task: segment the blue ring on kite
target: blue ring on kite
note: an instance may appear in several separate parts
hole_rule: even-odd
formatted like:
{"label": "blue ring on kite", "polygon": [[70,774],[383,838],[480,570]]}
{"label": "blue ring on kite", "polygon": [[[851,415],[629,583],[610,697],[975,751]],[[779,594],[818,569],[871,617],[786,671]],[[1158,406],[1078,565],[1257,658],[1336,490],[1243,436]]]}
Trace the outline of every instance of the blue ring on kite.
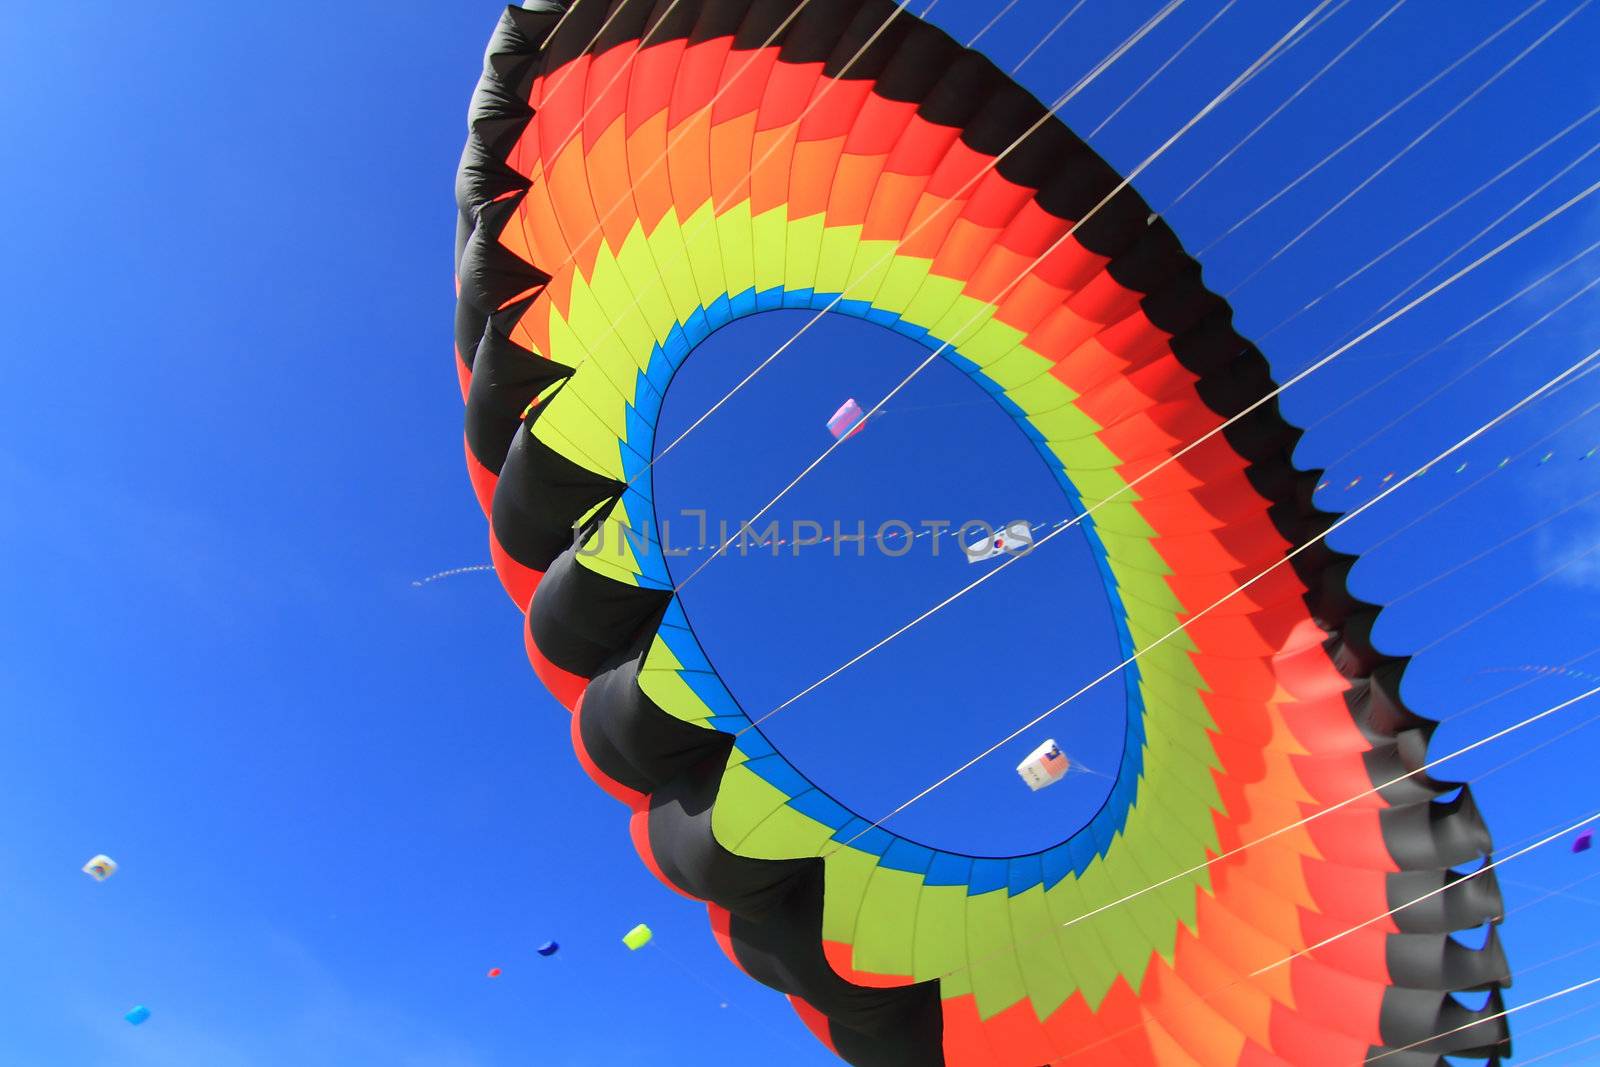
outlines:
{"label": "blue ring on kite", "polygon": [[[970,896],[1005,888],[1011,896],[1041,885],[1048,890],[1069,875],[1082,875],[1095,860],[1108,854],[1135,799],[1145,749],[1144,705],[1136,662],[1123,670],[1127,709],[1122,759],[1113,786],[1092,818],[1061,843],[1044,850],[1013,857],[980,857],[924,846],[862,819],[813,783],[783,757],[758,728],[750,729],[753,721],[727,689],[697,639],[677,596],[671,598],[657,633],[683,667],[683,681],[712,713],[708,726],[738,736],[734,746],[745,758],[744,766],[786,796],[786,806],[834,830],[833,840],[878,857],[881,866],[922,876],[926,885],[966,885]],[[671,326],[664,341],[654,345],[646,368],[636,374],[634,397],[625,411],[626,437],[618,441],[626,487],[621,497],[629,515],[656,515],[649,469],[656,427],[671,379],[695,348],[719,329],[740,318],[772,310],[827,310],[887,327],[934,351],[944,345],[927,330],[867,301],[839,299],[838,293],[776,288],[720,296]],[[1074,486],[1028,417],[978,365],[949,345],[940,353],[999,403],[1034,446],[1066,496],[1101,574],[1123,659],[1131,659],[1135,648],[1103,543]],[[673,589],[655,520],[643,534],[650,551],[636,553],[642,587]]]}

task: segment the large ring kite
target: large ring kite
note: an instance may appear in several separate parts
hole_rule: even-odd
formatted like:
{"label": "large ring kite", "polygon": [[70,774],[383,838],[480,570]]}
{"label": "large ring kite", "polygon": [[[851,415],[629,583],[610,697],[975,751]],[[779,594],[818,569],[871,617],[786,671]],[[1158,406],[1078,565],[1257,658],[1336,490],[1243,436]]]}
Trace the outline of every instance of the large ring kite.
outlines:
{"label": "large ring kite", "polygon": [[[1088,825],[1045,852],[998,858],[960,855],[905,840],[827,797],[764,739],[720,681],[674,595],[660,553],[579,555],[572,534],[653,537],[650,461],[663,394],[700,341],[735,318],[774,308],[826,308],[888,326],[945,353],[1017,421],[1074,499],[1102,505],[1089,522],[1128,649],[1142,648],[1326,529],[1333,518],[1310,503],[1320,472],[1297,470],[1289,458],[1300,435],[1267,403],[1172,462],[1173,455],[1274,389],[1269,369],[1168,228],[1130,188],[1089,214],[1119,183],[1114,170],[990,62],[883,0],[584,0],[572,9],[540,0],[506,12],[489,46],[459,177],[457,354],[466,409],[466,452],[501,580],[526,615],[526,648],[541,679],[572,712],[577,757],[601,786],[632,807],[635,846],[666,884],[706,902],[722,947],[748,974],[788,995],[813,1032],[851,1064],[1028,1067],[1049,1063],[1352,1065],[1390,1049],[1388,1067],[1440,1064],[1443,1053],[1498,1059],[1510,1050],[1499,991],[1510,975],[1494,929],[1503,909],[1491,872],[1464,882],[1452,869],[1487,857],[1492,843],[1467,788],[1419,774],[1209,865],[1205,862],[1421,766],[1433,727],[1399,699],[1404,660],[1378,653],[1369,637],[1378,609],[1348,594],[1350,558],[1320,544],[1142,657],[1128,679],[1130,742],[1109,802]],[[1070,921],[1175,873],[1196,872],[1076,923]],[[1331,936],[1421,896],[1421,902],[1315,948]],[[1450,935],[1490,923],[1480,948]],[[1478,1009],[1453,994],[1488,990]]]}

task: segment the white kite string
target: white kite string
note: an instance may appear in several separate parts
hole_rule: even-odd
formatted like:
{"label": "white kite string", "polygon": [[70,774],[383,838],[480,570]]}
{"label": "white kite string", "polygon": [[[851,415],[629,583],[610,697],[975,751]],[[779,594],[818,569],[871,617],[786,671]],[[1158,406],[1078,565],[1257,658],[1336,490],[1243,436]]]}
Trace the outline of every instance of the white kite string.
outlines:
{"label": "white kite string", "polygon": [[[1095,137],[1174,62],[1178,59],[1236,4],[1238,0],[1229,0],[1216,12],[1170,56],[1137,87],[1130,93],[1123,97],[1120,103],[1085,136],[1086,141]],[[1033,55],[1031,51],[1028,57],[1024,57],[1023,64]],[[1044,43],[1035,46],[1035,52]],[[1399,0],[1402,4],[1406,0]]]}
{"label": "white kite string", "polygon": [[[1338,292],[1345,286],[1424,233],[1585,122],[1600,112],[1600,104],[1592,109],[1557,133],[1510,164],[1378,254],[1260,336],[1258,340],[1271,336],[1303,314]],[[1557,175],[1563,174],[1600,148],[1600,143],[1589,148]],[[1448,262],[1449,256],[1441,262]]]}
{"label": "white kite string", "polygon": [[[1171,211],[1211,174],[1231,158],[1306,91],[1381,25],[1406,0],[1400,0],[1383,13],[1353,40],[1299,86],[1264,118],[1187,186],[1168,204],[1167,211]],[[1535,0],[1539,4],[1545,0]]]}
{"label": "white kite string", "polygon": [[1496,82],[1591,4],[1594,0],[1584,0],[1580,4],[1519,52],[1386,161],[1270,255],[1266,260],[1233,286],[1227,295],[1231,296],[1264,271],[1393,166]]}
{"label": "white kite string", "polygon": [[1196,258],[1201,258],[1207,252],[1291,191],[1395,114],[1454,70],[1542,6],[1548,0],[1535,0],[1529,6],[1386,111],[1294,179],[1195,253]]}

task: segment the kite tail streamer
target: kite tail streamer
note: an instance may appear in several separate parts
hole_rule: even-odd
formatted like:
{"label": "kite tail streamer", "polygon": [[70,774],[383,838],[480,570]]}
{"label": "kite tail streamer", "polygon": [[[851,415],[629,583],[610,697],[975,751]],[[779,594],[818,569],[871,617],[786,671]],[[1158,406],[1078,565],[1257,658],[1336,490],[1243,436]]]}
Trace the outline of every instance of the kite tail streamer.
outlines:
{"label": "kite tail streamer", "polygon": [[468,573],[492,571],[494,566],[488,562],[445,570],[411,582],[414,587],[420,587],[445,578]]}

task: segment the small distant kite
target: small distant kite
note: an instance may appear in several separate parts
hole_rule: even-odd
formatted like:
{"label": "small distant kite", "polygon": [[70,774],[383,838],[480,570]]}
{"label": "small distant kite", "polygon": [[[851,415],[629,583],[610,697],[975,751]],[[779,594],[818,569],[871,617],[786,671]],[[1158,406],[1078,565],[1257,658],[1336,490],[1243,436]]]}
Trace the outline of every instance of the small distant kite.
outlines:
{"label": "small distant kite", "polygon": [[827,428],[836,440],[841,440],[860,432],[864,427],[866,421],[864,412],[855,399],[850,398],[831,416],[827,423]]}
{"label": "small distant kite", "polygon": [[1019,520],[1008,524],[1003,530],[984,540],[965,546],[964,550],[969,563],[976,563],[993,558],[1004,553],[1013,553],[1030,549],[1033,544],[1032,529],[1026,521]]}
{"label": "small distant kite", "polygon": [[539,955],[543,957],[550,957],[555,955],[559,950],[559,946],[558,942],[552,940],[546,942],[539,946],[536,950]]}
{"label": "small distant kite", "polygon": [[151,1014],[150,1010],[144,1005],[139,1005],[126,1012],[124,1017],[129,1024],[136,1026],[141,1025],[149,1019]]}
{"label": "small distant kite", "polygon": [[1593,830],[1583,830],[1574,840],[1571,847],[1571,851],[1576,854],[1590,850],[1593,845]]}
{"label": "small distant kite", "polygon": [[636,951],[650,942],[653,937],[653,932],[646,924],[640,923],[625,934],[622,939],[623,943],[631,950]]}
{"label": "small distant kite", "polygon": [[118,866],[116,862],[104,854],[98,854],[91,858],[81,869],[97,881],[103,882],[116,873]]}
{"label": "small distant kite", "polygon": [[500,968],[495,967],[489,969],[487,973],[487,977],[492,979],[501,976],[502,972]]}
{"label": "small distant kite", "polygon": [[1070,768],[1070,762],[1053,739],[1047,740],[1032,752],[1017,768],[1017,772],[1033,791],[1037,791],[1055,783],[1065,777]]}

